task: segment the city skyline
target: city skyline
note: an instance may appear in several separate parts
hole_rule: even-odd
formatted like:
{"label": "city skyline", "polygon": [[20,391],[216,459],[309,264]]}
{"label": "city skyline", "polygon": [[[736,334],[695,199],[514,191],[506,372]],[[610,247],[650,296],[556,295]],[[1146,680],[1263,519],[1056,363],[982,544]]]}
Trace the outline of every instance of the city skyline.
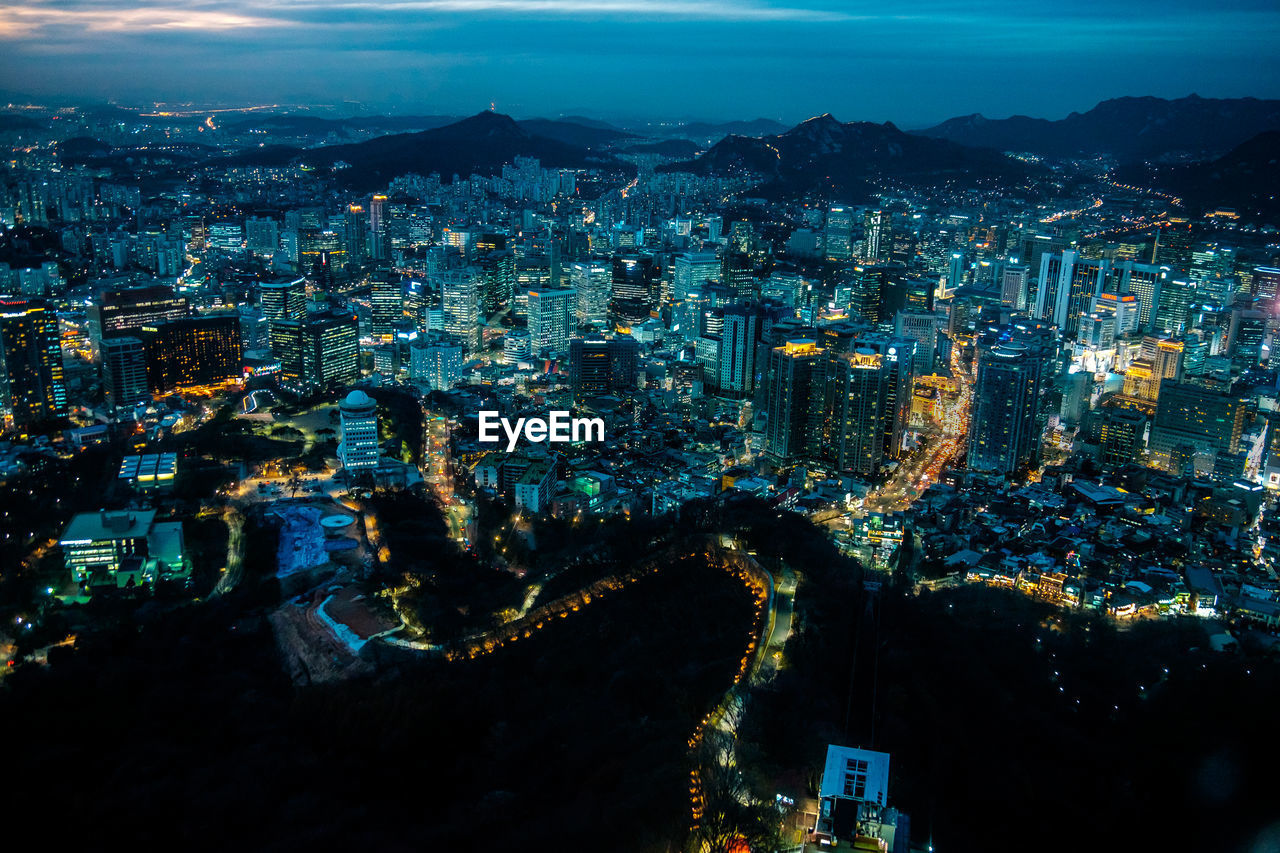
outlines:
{"label": "city skyline", "polygon": [[341,2],[206,2],[193,5],[107,1],[8,4],[0,31],[0,73],[10,97],[87,97],[126,101],[321,104],[365,103],[371,111],[469,114],[489,106],[520,116],[580,113],[641,120],[774,118],[786,122],[830,111],[845,120],[892,121],[909,129],[976,112],[995,118],[1018,114],[1054,119],[1119,96],[1280,97],[1280,63],[1267,44],[1280,23],[1280,10],[1254,0],[1217,4],[1182,2],[1176,8],[1135,0],[1119,5],[1088,4],[1065,11],[1046,3],[1024,5],[1015,17],[991,3],[963,8],[942,1],[900,9],[805,0],[732,4],[710,0],[685,5],[659,0],[421,0],[384,4]]}

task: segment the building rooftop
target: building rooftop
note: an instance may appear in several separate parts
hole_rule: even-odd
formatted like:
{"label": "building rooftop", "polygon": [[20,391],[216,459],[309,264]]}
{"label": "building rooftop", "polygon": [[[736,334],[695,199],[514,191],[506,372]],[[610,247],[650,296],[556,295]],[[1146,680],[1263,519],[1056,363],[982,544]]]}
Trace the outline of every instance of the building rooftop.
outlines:
{"label": "building rooftop", "polygon": [[80,542],[127,539],[146,537],[151,528],[155,515],[155,510],[130,510],[124,511],[89,513],[78,514],[70,521],[61,538],[60,544]]}

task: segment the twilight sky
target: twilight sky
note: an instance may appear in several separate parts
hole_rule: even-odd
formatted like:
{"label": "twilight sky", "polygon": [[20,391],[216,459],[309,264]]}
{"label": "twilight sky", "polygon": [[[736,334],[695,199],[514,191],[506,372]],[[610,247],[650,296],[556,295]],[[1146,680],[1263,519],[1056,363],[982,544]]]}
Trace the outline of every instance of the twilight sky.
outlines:
{"label": "twilight sky", "polygon": [[0,0],[0,90],[39,95],[79,95],[126,100],[323,103],[357,100],[378,111],[472,113],[489,106],[519,116],[583,112],[604,117],[800,118],[827,111],[844,120],[892,120],[909,129],[973,111],[996,117],[1019,113],[1055,118],[1119,95],[1280,97],[1280,4],[1273,0],[1034,0],[1005,2],[817,0],[31,0],[14,3]]}

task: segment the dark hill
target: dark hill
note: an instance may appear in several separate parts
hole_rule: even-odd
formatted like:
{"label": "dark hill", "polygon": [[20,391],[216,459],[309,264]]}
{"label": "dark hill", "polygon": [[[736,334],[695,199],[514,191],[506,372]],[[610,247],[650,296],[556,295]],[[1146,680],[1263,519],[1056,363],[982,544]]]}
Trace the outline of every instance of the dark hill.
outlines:
{"label": "dark hill", "polygon": [[994,121],[977,114],[952,119],[917,133],[969,145],[1016,151],[1026,151],[1052,157],[1109,155],[1125,161],[1194,157],[1205,158],[1218,157],[1264,130],[1280,130],[1280,101],[1249,98],[1229,99],[1207,99],[1193,95],[1172,101],[1153,97],[1127,97],[1103,101],[1085,113],[1074,113],[1057,121],[1019,116]]}

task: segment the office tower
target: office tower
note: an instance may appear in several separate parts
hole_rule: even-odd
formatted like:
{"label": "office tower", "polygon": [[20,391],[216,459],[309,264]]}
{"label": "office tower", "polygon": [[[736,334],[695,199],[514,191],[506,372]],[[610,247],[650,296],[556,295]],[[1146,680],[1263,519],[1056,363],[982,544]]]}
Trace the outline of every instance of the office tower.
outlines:
{"label": "office tower", "polygon": [[1114,407],[1105,409],[1100,427],[1100,461],[1105,466],[1122,466],[1139,461],[1144,446],[1148,420],[1144,413],[1135,409]]}
{"label": "office tower", "polygon": [[1190,315],[1195,296],[1195,288],[1191,282],[1167,277],[1161,283],[1152,327],[1153,331],[1169,335],[1181,335],[1189,326]]}
{"label": "office tower", "polygon": [[612,273],[611,266],[603,260],[574,261],[569,267],[570,287],[577,292],[576,318],[578,323],[602,326],[607,322],[609,296],[612,285]]}
{"label": "office tower", "polygon": [[730,305],[722,309],[723,324],[720,334],[717,356],[718,378],[717,389],[720,395],[738,398],[747,397],[754,393],[756,385],[756,355],[760,339],[762,314],[759,305],[752,304]]}
{"label": "office tower", "polygon": [[1078,427],[1084,422],[1085,416],[1089,410],[1094,381],[1092,372],[1081,371],[1067,374],[1059,378],[1061,385],[1061,403],[1059,411],[1062,422],[1067,426]]}
{"label": "office tower", "polygon": [[509,249],[494,249],[478,253],[474,263],[481,277],[480,292],[480,307],[483,316],[490,317],[511,305],[515,284],[515,257]]}
{"label": "office tower", "polygon": [[881,210],[871,210],[864,213],[863,221],[864,227],[864,235],[862,249],[862,256],[865,261],[873,263],[883,258],[890,243],[890,230],[889,223],[890,215]]}
{"label": "office tower", "polygon": [[465,351],[461,344],[448,340],[429,340],[419,339],[410,344],[410,379],[427,382],[433,390],[448,390],[460,380],[465,359]]}
{"label": "office tower", "polygon": [[356,204],[350,204],[345,214],[345,223],[343,237],[349,263],[353,266],[360,267],[369,257],[369,219],[363,206]]}
{"label": "office tower", "polygon": [[941,327],[946,322],[945,317],[934,312],[902,311],[895,316],[894,333],[895,337],[908,339],[915,342],[912,371],[914,376],[921,376],[933,373],[935,368],[938,339]]}
{"label": "office tower", "polygon": [[1235,366],[1243,370],[1259,365],[1266,337],[1269,312],[1238,304],[1231,309],[1227,348],[1227,352]]}
{"label": "office tower", "polygon": [[1155,320],[1157,308],[1160,302],[1162,285],[1170,273],[1170,268],[1126,260],[1112,266],[1105,272],[1102,289],[1104,293],[1131,294],[1138,298],[1138,328],[1141,332],[1150,330]]}
{"label": "office tower", "polygon": [[567,350],[570,337],[574,327],[573,321],[574,311],[577,301],[577,292],[572,289],[535,289],[527,293],[529,346],[531,352],[540,354],[547,351],[562,353]]}
{"label": "office tower", "polygon": [[1185,343],[1181,340],[1169,339],[1161,339],[1156,344],[1153,362],[1153,372],[1160,382],[1167,380],[1181,381],[1184,374]]}
{"label": "office tower", "polygon": [[1141,329],[1140,316],[1140,302],[1135,294],[1102,292],[1093,300],[1092,313],[1098,316],[1111,318],[1111,328],[1114,336],[1123,337],[1137,332]]}
{"label": "office tower", "polygon": [[1186,268],[1189,264],[1192,246],[1191,226],[1185,220],[1171,219],[1156,230],[1156,238],[1153,244],[1153,263],[1174,267]]}
{"label": "office tower", "polygon": [[385,195],[378,194],[371,197],[369,209],[369,256],[376,261],[386,260],[389,256],[389,240],[385,212],[387,199]]}
{"label": "office tower", "polygon": [[964,252],[951,252],[949,261],[947,287],[949,291],[953,291],[967,283],[967,268]]}
{"label": "office tower", "polygon": [[391,273],[382,273],[373,277],[371,288],[371,334],[376,339],[386,341],[393,337],[395,325],[403,319],[403,286],[399,276]]}
{"label": "office tower", "polygon": [[849,309],[850,317],[860,318],[873,325],[880,323],[880,316],[882,292],[882,276],[878,270],[860,266],[855,268],[851,286]]}
{"label": "office tower", "polygon": [[0,298],[0,356],[4,361],[0,373],[0,402],[7,410],[15,427],[25,429],[59,418],[66,414],[67,405],[58,322],[54,309],[43,301],[23,299],[12,300]]}
{"label": "office tower", "polygon": [[910,415],[912,386],[914,377],[913,367],[916,344],[914,340],[875,333],[862,333],[855,338],[851,346],[850,352],[872,352],[876,357],[880,372],[880,380],[883,384],[881,418],[883,437],[882,445],[884,457],[898,460]]}
{"label": "office tower", "polygon": [[1032,464],[1038,454],[1040,437],[1037,426],[1042,367],[1040,360],[1022,344],[1004,344],[980,353],[977,382],[974,391],[968,441],[967,466],[975,470],[1009,474]]}
{"label": "office tower", "polygon": [[1260,300],[1274,301],[1280,293],[1280,268],[1259,266],[1254,268],[1251,282],[1250,293]]}
{"label": "office tower", "polygon": [[846,262],[852,259],[853,255],[852,238],[853,210],[845,205],[835,205],[830,207],[827,213],[824,236],[826,248],[825,255],[828,260],[840,262]]}
{"label": "office tower", "polygon": [[639,363],[639,347],[635,339],[626,334],[607,339],[599,335],[592,335],[584,338],[573,338],[570,342],[569,353],[570,382],[574,394],[578,399],[634,389]]}
{"label": "office tower", "polygon": [[869,348],[859,347],[853,351],[832,354],[826,381],[827,404],[822,428],[824,441],[819,449],[820,455],[834,464],[838,471],[866,476],[877,474],[886,462],[884,421],[889,380],[882,356]]}
{"label": "office tower", "polygon": [[270,334],[272,355],[280,361],[280,385],[288,390],[305,395],[321,390],[350,385],[360,378],[358,317],[349,313],[313,314],[302,320],[287,320],[272,324]]}
{"label": "office tower", "polygon": [[770,350],[764,397],[766,418],[765,453],[780,464],[794,460],[812,449],[817,443],[824,399],[827,355],[812,338],[796,338]]}
{"label": "office tower", "polygon": [[672,283],[674,300],[681,301],[687,299],[692,292],[700,291],[709,283],[718,279],[722,273],[720,261],[713,253],[681,253],[676,255],[673,261]]}
{"label": "office tower", "polygon": [[243,355],[239,318],[232,315],[194,317],[171,321],[141,330],[146,354],[148,387],[154,393],[165,393],[182,388],[213,385],[243,380]]}
{"label": "office tower", "polygon": [[740,299],[754,299],[757,294],[758,284],[754,260],[748,255],[734,251],[729,251],[724,254],[722,262],[720,280],[727,287]]}
{"label": "office tower", "polygon": [[190,312],[187,297],[175,295],[173,288],[165,285],[149,285],[140,287],[107,290],[100,295],[89,308],[88,315],[92,341],[95,347],[106,338],[132,333],[141,328],[187,317]]}
{"label": "office tower", "polygon": [[210,225],[208,231],[208,249],[218,251],[231,255],[240,254],[245,247],[244,230],[243,224],[238,222],[221,222]]}
{"label": "office tower", "polygon": [[148,397],[145,345],[139,337],[126,336],[106,339],[102,343],[101,350],[104,393],[107,403],[114,407],[129,406]]}
{"label": "office tower", "polygon": [[479,315],[480,277],[474,267],[465,270],[449,271],[436,274],[441,292],[444,331],[464,344],[470,354],[481,351],[483,341]]}
{"label": "office tower", "polygon": [[1081,259],[1076,251],[1068,250],[1058,254],[1046,254],[1042,257],[1035,314],[1037,318],[1047,320],[1062,329],[1064,335],[1074,336],[1078,328],[1080,315],[1088,312],[1095,297],[1101,291],[1103,275],[1107,266],[1107,261]]}
{"label": "office tower", "polygon": [[1012,265],[1005,267],[1001,274],[1001,305],[1020,311],[1025,310],[1027,303],[1029,280],[1029,268],[1025,265]]}
{"label": "office tower", "polygon": [[379,449],[378,423],[376,403],[363,391],[357,389],[350,392],[339,406],[340,433],[337,454],[345,470],[353,472],[376,469],[378,465]]}
{"label": "office tower", "polygon": [[269,217],[251,216],[245,222],[245,244],[248,251],[263,258],[271,258],[279,248],[279,224],[276,220]]}
{"label": "office tower", "polygon": [[258,283],[259,304],[263,317],[269,322],[290,319],[298,319],[306,316],[306,278],[297,278]]}
{"label": "office tower", "polygon": [[1183,348],[1182,371],[1184,377],[1202,376],[1206,370],[1206,360],[1209,355],[1209,339],[1198,332],[1182,337]]}
{"label": "office tower", "polygon": [[651,295],[651,284],[655,277],[655,269],[652,255],[616,255],[612,260],[612,297],[610,310],[616,324],[623,327],[635,326],[648,319],[653,306]]}
{"label": "office tower", "polygon": [[1151,461],[1154,466],[1176,473],[1182,473],[1182,460],[1203,453],[1237,453],[1250,411],[1250,399],[1194,384],[1169,380],[1163,383],[1150,438]]}
{"label": "office tower", "polygon": [[519,319],[527,318],[527,300],[529,291],[537,289],[549,289],[557,286],[556,277],[552,275],[551,260],[547,255],[537,254],[528,254],[515,260],[515,294],[513,300],[512,314]]}

